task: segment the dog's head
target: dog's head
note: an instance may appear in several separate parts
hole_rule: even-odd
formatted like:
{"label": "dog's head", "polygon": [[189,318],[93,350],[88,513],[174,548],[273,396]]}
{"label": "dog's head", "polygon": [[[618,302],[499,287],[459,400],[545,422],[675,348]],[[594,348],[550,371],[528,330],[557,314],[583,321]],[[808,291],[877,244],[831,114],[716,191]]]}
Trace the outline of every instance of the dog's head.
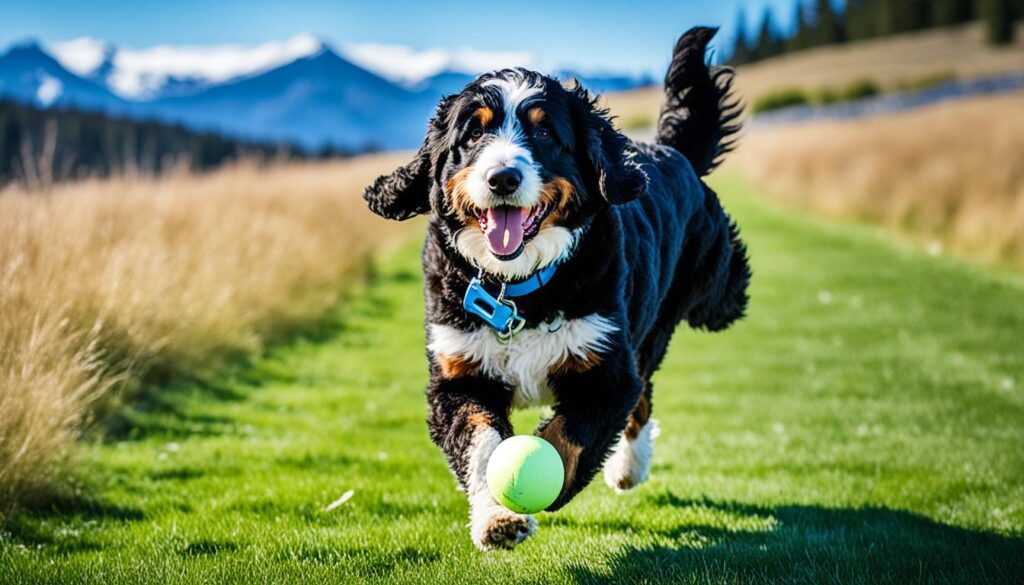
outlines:
{"label": "dog's head", "polygon": [[459,94],[443,99],[430,123],[426,137],[414,160],[390,174],[379,178],[364,194],[371,210],[386,218],[402,220],[430,211],[437,215],[439,225],[460,255],[487,272],[508,278],[524,277],[543,266],[568,257],[592,216],[605,206],[633,200],[646,190],[648,179],[634,159],[629,141],[612,127],[606,111],[599,109],[590,94],[582,88],[566,89],[554,79],[523,69],[508,69],[480,76]]}

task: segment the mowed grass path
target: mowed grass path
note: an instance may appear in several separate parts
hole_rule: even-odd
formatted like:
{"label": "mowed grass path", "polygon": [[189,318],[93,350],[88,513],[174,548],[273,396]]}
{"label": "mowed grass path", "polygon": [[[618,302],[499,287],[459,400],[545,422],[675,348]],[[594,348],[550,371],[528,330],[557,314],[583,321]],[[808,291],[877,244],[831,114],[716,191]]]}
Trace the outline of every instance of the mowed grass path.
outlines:
{"label": "mowed grass path", "polygon": [[[892,244],[862,228],[827,224],[764,204],[738,180],[727,177],[715,181],[750,245],[755,273],[749,317],[725,334],[681,332],[656,379],[654,409],[662,427],[651,481],[628,495],[616,496],[598,480],[559,514],[540,514],[540,532],[513,552],[481,553],[468,540],[466,502],[426,432],[421,287],[415,247],[384,261],[367,289],[359,291],[320,335],[282,347],[226,379],[155,390],[100,442],[87,447],[79,496],[12,518],[0,539],[0,580],[7,582],[89,582],[216,583],[386,581],[425,583],[618,582],[1024,582],[1024,284]],[[539,412],[518,413],[517,431],[531,433]],[[330,512],[325,508],[350,489],[353,497]]]}

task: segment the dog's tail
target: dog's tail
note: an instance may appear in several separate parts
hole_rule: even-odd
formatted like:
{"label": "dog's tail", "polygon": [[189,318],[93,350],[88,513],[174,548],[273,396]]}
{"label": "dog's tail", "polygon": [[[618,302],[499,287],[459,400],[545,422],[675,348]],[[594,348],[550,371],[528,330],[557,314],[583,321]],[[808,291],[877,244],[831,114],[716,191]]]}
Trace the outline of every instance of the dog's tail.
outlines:
{"label": "dog's tail", "polygon": [[696,27],[686,32],[676,43],[671,64],[665,78],[666,103],[661,112],[658,126],[657,143],[673,147],[686,157],[700,177],[709,173],[721,162],[724,155],[734,149],[741,125],[738,120],[743,110],[743,104],[732,95],[733,69],[726,67],[709,67],[705,62],[707,45],[717,32],[718,28]]}

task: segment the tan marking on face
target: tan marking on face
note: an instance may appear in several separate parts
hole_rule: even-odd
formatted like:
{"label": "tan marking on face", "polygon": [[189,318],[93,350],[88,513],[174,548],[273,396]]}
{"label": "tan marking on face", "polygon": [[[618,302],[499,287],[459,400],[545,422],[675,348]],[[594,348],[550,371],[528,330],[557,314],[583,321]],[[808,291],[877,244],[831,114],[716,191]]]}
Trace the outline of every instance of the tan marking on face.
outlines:
{"label": "tan marking on face", "polygon": [[535,107],[530,109],[528,113],[528,118],[533,126],[536,126],[541,123],[545,116],[545,112],[539,107]]}
{"label": "tan marking on face", "polygon": [[479,120],[482,127],[487,128],[490,122],[493,120],[494,116],[493,111],[488,107],[484,106],[479,108],[474,112],[474,116]]}
{"label": "tan marking on face", "polygon": [[560,224],[567,214],[569,205],[575,193],[573,186],[567,179],[560,177],[556,177],[542,184],[540,200],[541,204],[549,205],[553,205],[553,209],[545,219],[541,227]]}
{"label": "tan marking on face", "polygon": [[474,208],[467,186],[467,182],[475,167],[471,165],[461,170],[448,181],[445,186],[445,194],[449,205],[463,223],[470,227],[479,225],[473,212]]}
{"label": "tan marking on face", "polygon": [[436,360],[441,370],[442,377],[450,379],[467,376],[476,373],[479,365],[474,362],[467,360],[461,356],[449,356],[440,354],[436,356]]}
{"label": "tan marking on face", "polygon": [[579,457],[582,452],[582,447],[568,439],[565,435],[565,418],[560,414],[551,419],[541,432],[540,436],[549,442],[559,454],[563,462],[565,473],[563,488],[571,484],[578,466]]}
{"label": "tan marking on face", "polygon": [[649,400],[646,395],[642,395],[633,411],[630,415],[625,429],[623,434],[630,440],[635,440],[639,435],[643,428],[649,421],[651,409]]}

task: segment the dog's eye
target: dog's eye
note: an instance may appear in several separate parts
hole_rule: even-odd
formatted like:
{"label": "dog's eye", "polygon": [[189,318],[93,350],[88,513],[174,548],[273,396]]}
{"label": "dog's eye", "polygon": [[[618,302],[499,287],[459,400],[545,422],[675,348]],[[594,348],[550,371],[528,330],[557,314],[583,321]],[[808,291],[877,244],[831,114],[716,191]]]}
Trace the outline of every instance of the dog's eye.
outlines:
{"label": "dog's eye", "polygon": [[538,139],[543,140],[549,140],[551,137],[551,133],[549,129],[545,127],[539,127],[536,131],[535,135]]}
{"label": "dog's eye", "polygon": [[470,141],[474,142],[480,139],[483,134],[483,130],[480,128],[475,128],[470,131],[469,137]]}

